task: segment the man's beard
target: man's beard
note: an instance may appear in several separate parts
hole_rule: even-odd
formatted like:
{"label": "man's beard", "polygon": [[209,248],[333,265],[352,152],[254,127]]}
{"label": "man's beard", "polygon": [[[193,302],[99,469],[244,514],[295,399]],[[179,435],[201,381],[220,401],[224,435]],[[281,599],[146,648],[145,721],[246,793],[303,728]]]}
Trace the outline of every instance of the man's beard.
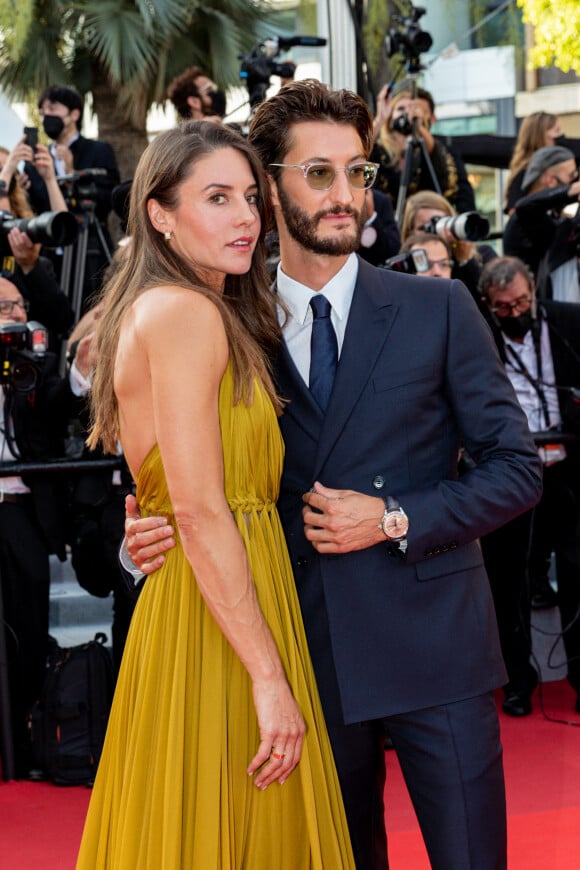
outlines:
{"label": "man's beard", "polygon": [[[312,216],[292,202],[290,198],[278,183],[278,195],[281,209],[288,231],[294,240],[304,248],[314,253],[323,255],[338,256],[349,254],[357,250],[360,246],[361,233],[365,222],[363,214],[348,206],[336,206],[331,209],[317,212]],[[317,236],[319,221],[330,214],[349,214],[353,215],[354,232],[345,232],[336,237],[326,238],[321,238]]]}

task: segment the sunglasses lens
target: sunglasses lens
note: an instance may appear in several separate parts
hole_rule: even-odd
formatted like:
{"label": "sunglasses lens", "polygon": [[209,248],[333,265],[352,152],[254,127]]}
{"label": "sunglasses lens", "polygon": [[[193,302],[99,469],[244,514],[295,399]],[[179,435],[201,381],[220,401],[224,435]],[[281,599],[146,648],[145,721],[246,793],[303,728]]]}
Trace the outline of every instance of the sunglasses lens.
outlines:
{"label": "sunglasses lens", "polygon": [[333,184],[335,177],[335,171],[333,167],[325,164],[313,164],[308,167],[306,176],[309,186],[314,189],[323,190],[329,189]]}
{"label": "sunglasses lens", "polygon": [[351,185],[355,188],[360,189],[367,189],[373,184],[376,174],[376,169],[371,163],[363,163],[359,164],[356,164],[348,168],[348,172]]}

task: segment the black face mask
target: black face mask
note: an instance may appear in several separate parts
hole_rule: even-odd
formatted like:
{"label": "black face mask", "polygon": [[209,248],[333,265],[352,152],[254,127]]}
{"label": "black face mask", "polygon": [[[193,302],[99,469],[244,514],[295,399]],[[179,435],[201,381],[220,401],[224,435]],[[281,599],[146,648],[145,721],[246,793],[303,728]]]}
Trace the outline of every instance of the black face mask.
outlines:
{"label": "black face mask", "polygon": [[500,328],[508,337],[514,340],[523,339],[532,326],[532,313],[529,311],[517,316],[497,317]]}
{"label": "black face mask", "polygon": [[211,102],[208,106],[203,102],[203,115],[210,116],[216,115],[222,117],[226,114],[226,95],[224,91],[220,89],[216,89],[207,92],[207,96],[210,98]]}
{"label": "black face mask", "polygon": [[61,117],[53,115],[45,115],[42,122],[44,131],[48,137],[56,141],[64,128],[64,122]]}
{"label": "black face mask", "polygon": [[559,136],[554,138],[554,146],[558,146],[562,147],[565,145],[566,141],[566,137],[563,133]]}

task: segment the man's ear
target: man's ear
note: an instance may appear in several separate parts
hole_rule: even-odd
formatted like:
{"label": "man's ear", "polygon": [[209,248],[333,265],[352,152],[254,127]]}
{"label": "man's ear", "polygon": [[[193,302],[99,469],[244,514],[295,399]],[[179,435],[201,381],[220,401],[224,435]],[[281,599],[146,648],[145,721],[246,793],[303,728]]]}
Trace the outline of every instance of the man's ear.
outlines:
{"label": "man's ear", "polygon": [[164,209],[157,200],[152,198],[147,201],[147,210],[149,218],[154,229],[161,233],[165,233],[168,230],[173,230],[173,224],[171,218],[171,213]]}
{"label": "man's ear", "polygon": [[78,128],[80,116],[80,110],[78,109],[72,109],[70,112],[71,117]]}
{"label": "man's ear", "polygon": [[271,204],[273,208],[279,207],[280,203],[279,200],[277,183],[273,177],[273,176],[267,173],[267,177],[269,186],[270,194]]}
{"label": "man's ear", "polygon": [[186,102],[190,109],[193,118],[193,113],[202,113],[202,102],[200,97],[191,95],[187,98]]}

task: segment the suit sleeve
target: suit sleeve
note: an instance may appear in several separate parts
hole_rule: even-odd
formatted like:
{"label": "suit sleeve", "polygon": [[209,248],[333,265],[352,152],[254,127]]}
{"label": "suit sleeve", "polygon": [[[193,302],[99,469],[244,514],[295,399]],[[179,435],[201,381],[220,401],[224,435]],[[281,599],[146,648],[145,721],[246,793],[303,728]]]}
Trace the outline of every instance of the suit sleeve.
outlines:
{"label": "suit sleeve", "polygon": [[453,281],[448,299],[445,392],[465,447],[476,465],[459,478],[443,480],[422,491],[395,493],[411,519],[407,555],[408,561],[418,561],[456,548],[488,533],[535,505],[540,498],[542,466],[529,427],[499,358],[491,333],[466,290],[459,282]]}

